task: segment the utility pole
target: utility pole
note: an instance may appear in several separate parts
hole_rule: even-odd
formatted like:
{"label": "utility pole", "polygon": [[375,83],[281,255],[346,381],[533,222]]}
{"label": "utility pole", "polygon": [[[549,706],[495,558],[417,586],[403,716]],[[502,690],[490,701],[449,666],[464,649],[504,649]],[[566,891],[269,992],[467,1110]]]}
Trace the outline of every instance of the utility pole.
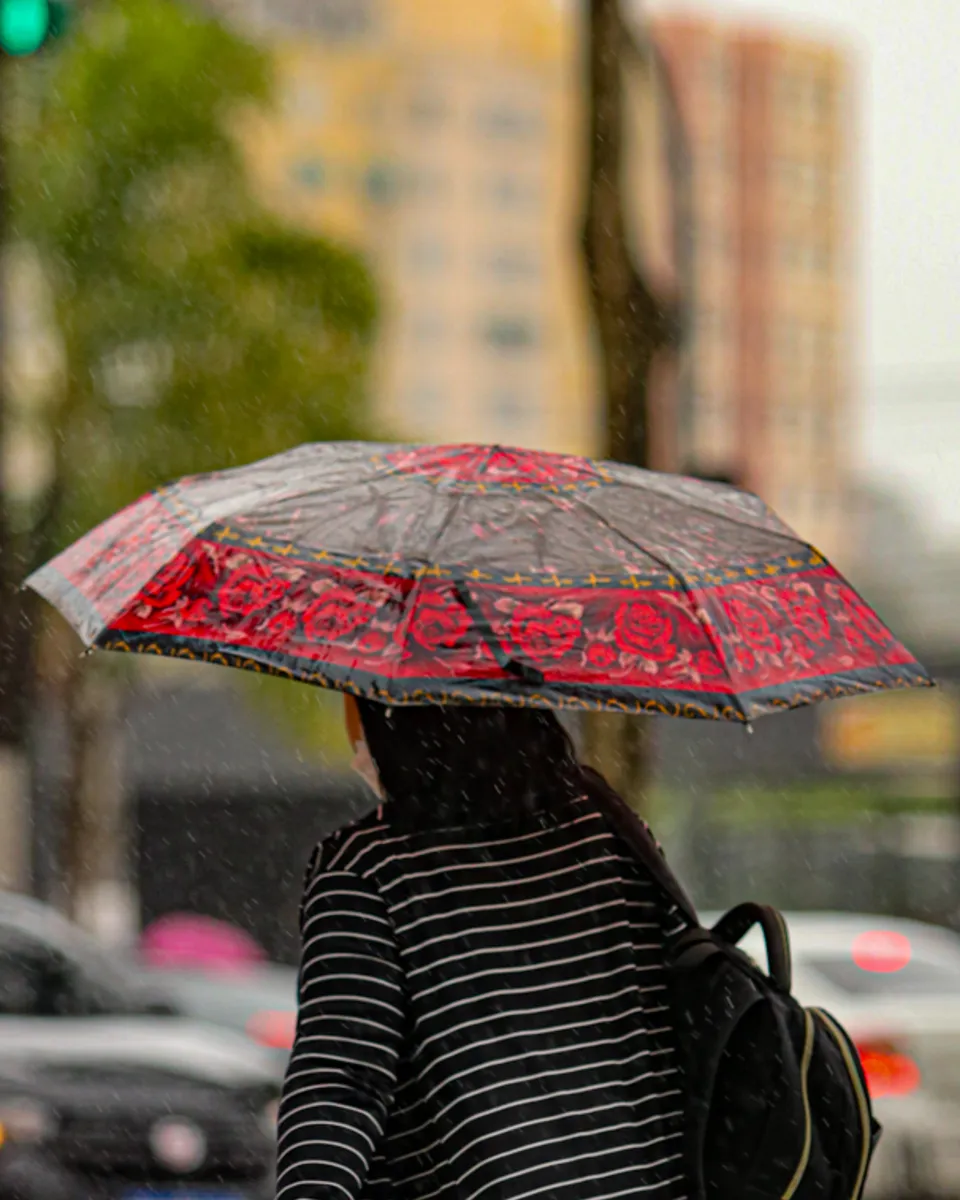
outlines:
{"label": "utility pole", "polygon": [[[626,74],[649,56],[638,46],[617,0],[587,0],[587,107],[588,171],[582,245],[601,360],[601,379],[605,408],[605,457],[639,466],[664,465],[651,462],[651,374],[660,359],[679,348],[681,319],[677,304],[657,295],[636,261],[630,239],[624,192]],[[600,768],[630,803],[641,809],[648,777],[647,724],[643,718],[590,713],[584,724],[586,758]]]}

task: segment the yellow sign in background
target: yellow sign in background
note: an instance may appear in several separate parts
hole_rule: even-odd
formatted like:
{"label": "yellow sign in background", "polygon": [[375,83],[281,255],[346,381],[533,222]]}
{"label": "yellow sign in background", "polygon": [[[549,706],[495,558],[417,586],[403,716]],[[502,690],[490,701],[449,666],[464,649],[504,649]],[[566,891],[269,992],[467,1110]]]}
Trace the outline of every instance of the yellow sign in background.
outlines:
{"label": "yellow sign in background", "polygon": [[820,743],[825,759],[834,766],[848,770],[871,770],[912,766],[929,768],[946,767],[960,759],[960,695],[955,691],[939,688],[934,690],[893,692],[832,703],[821,710]]}

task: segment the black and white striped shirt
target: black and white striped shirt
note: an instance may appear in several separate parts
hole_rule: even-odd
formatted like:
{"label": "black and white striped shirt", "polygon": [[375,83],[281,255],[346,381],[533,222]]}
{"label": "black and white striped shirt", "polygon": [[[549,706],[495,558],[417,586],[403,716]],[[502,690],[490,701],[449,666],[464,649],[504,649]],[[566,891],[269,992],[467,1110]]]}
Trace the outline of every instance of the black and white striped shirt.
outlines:
{"label": "black and white striped shirt", "polygon": [[665,992],[662,945],[679,921],[666,913],[652,882],[610,833],[600,813],[584,799],[559,809],[554,824],[505,829],[486,826],[398,835],[381,810],[323,843],[311,861],[301,913],[303,945],[298,1028],[281,1104],[277,1200],[347,1197],[351,1200],[613,1200],[618,1197],[678,1200],[684,1195],[680,1087]]}

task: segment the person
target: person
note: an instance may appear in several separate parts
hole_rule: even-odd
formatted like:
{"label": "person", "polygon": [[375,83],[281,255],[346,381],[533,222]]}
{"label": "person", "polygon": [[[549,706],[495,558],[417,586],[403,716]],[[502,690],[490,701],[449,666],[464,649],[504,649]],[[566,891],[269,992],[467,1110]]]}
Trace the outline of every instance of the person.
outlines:
{"label": "person", "polygon": [[666,988],[664,945],[683,925],[592,798],[569,739],[553,712],[524,708],[393,707],[347,700],[347,721],[359,767],[383,801],[373,813],[322,842],[310,858],[300,916],[302,943],[297,1030],[278,1115],[277,1200],[413,1198],[428,1200],[610,1200],[616,1197],[680,1200],[685,1195],[681,1081]]}

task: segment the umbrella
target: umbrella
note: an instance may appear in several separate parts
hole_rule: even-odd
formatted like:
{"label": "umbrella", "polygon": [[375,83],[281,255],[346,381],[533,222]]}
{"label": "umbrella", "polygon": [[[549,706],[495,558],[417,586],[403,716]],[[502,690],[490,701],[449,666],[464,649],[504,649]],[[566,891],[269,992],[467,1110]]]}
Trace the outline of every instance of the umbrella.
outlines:
{"label": "umbrella", "polygon": [[799,539],[759,498],[728,486],[572,456],[480,445],[436,447],[351,442],[308,445],[245,467],[192,477],[150,493],[99,526],[34,574],[27,583],[61,609],[90,647],[181,657],[269,672],[396,704],[521,704],[562,709],[601,709],[747,721],[765,713],[834,697],[932,683],[927,674],[823,555]]}

